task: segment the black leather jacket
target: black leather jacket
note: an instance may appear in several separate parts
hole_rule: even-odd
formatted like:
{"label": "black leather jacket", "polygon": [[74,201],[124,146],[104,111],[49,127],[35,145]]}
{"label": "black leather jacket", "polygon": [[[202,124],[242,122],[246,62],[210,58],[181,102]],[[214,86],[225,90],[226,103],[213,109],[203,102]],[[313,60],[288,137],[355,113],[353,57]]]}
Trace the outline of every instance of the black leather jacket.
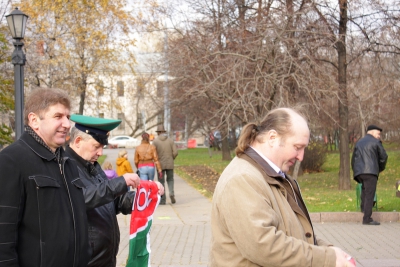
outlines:
{"label": "black leather jacket", "polygon": [[85,183],[84,194],[87,210],[87,214],[89,226],[89,244],[92,249],[92,255],[88,266],[100,266],[111,267],[116,266],[116,260],[120,239],[120,235],[119,228],[116,216],[119,213],[130,214],[132,210],[132,206],[135,193],[134,191],[127,192],[127,188],[125,180],[122,176],[109,180],[99,164],[90,164],[84,160],[69,147],[65,149],[77,163],[81,180]]}
{"label": "black leather jacket", "polygon": [[376,139],[371,134],[367,134],[357,142],[355,146],[353,154],[351,159],[351,163],[353,171],[353,175],[354,179],[358,182],[357,176],[361,174],[370,174],[375,175],[378,177],[380,172],[384,170],[386,165],[388,156],[380,140]]}

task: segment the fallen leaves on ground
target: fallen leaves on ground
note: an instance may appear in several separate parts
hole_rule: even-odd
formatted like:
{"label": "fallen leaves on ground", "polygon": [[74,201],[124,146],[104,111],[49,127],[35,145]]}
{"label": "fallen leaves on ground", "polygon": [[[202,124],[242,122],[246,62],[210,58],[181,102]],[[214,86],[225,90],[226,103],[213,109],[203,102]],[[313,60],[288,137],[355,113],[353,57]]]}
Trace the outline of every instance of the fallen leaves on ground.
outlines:
{"label": "fallen leaves on ground", "polygon": [[214,192],[215,187],[220,175],[216,172],[207,166],[195,165],[191,166],[183,166],[177,167],[181,170],[186,173],[193,179],[198,183],[202,185],[202,187],[211,193],[215,193]]}

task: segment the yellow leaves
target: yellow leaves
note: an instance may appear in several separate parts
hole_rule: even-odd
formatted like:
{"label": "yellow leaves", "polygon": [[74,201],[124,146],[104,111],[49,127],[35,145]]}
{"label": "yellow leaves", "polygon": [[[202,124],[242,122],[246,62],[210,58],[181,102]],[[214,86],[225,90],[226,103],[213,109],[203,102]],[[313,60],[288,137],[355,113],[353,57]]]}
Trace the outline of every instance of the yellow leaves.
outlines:
{"label": "yellow leaves", "polygon": [[306,200],[312,200],[310,201],[317,200],[317,198],[311,197],[305,197]]}

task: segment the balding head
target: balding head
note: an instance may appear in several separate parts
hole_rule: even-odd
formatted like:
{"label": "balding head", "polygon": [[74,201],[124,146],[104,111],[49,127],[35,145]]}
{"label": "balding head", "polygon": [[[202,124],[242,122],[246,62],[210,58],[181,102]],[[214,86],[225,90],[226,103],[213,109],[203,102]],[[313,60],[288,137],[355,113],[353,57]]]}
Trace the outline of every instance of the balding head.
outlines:
{"label": "balding head", "polygon": [[298,160],[301,161],[304,155],[304,149],[308,144],[310,134],[306,119],[301,114],[295,110],[290,108],[278,108],[270,111],[259,125],[252,123],[247,124],[243,129],[238,142],[238,146],[236,150],[237,155],[243,154],[246,149],[251,146],[268,158],[282,170],[285,171]]}

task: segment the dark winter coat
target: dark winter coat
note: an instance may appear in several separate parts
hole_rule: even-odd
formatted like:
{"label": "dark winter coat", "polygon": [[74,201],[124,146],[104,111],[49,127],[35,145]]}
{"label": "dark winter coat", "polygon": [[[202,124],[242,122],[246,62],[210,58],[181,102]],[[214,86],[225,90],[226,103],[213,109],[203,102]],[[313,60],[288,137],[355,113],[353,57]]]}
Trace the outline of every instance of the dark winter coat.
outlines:
{"label": "dark winter coat", "polygon": [[0,152],[0,266],[41,267],[86,267],[89,260],[88,233],[86,211],[82,190],[83,184],[79,177],[78,170],[74,162],[61,151],[62,161],[59,166],[53,153],[39,143],[27,133],[23,133],[21,138]]}
{"label": "dark winter coat", "polygon": [[130,214],[132,210],[132,206],[135,193],[134,191],[127,192],[127,186],[125,180],[122,176],[109,180],[99,164],[96,161],[95,164],[91,164],[84,160],[69,147],[65,148],[69,155],[75,160],[79,170],[79,175],[85,186],[84,195],[87,208],[87,214],[89,226],[89,244],[92,250],[92,255],[88,266],[104,266],[111,267],[116,266],[116,258],[118,251],[120,239],[120,233],[116,215],[119,213]]}
{"label": "dark winter coat", "polygon": [[353,170],[353,174],[354,180],[358,182],[357,176],[361,174],[370,174],[375,175],[378,177],[380,172],[384,170],[387,162],[388,156],[380,140],[377,139],[369,134],[367,134],[357,142],[355,146],[353,154],[351,160],[351,165]]}

